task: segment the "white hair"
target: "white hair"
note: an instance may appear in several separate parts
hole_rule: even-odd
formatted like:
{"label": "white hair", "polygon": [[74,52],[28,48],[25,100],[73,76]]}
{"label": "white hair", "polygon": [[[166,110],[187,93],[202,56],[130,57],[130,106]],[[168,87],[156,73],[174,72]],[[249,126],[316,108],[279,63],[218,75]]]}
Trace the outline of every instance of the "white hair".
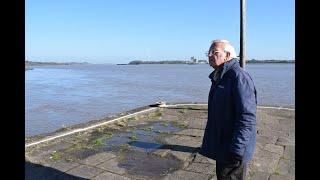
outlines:
{"label": "white hair", "polygon": [[222,39],[219,39],[212,41],[212,44],[217,43],[224,43],[224,51],[229,52],[230,54],[230,59],[235,58],[237,58],[237,55],[235,49],[231,44],[229,41]]}

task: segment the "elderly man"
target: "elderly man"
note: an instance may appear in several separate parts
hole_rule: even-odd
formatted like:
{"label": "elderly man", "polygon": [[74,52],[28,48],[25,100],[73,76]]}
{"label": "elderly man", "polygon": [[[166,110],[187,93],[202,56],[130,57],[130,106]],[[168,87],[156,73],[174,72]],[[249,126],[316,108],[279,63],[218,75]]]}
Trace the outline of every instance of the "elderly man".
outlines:
{"label": "elderly man", "polygon": [[240,67],[235,50],[231,44],[226,40],[214,40],[212,43],[208,53],[209,63],[215,70],[209,76],[212,82],[211,88],[209,93],[208,102],[208,119],[204,135],[200,153],[207,157],[216,160],[216,172],[218,180],[231,179],[245,179],[246,173],[247,162],[252,159],[255,147],[256,139],[256,107],[257,105],[256,90],[252,79],[248,73]]}

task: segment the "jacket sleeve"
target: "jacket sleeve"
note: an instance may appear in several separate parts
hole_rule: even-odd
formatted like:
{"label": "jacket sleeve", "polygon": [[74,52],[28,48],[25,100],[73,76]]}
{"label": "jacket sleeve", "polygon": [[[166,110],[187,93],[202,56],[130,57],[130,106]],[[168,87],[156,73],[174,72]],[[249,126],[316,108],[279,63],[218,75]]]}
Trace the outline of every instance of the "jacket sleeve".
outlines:
{"label": "jacket sleeve", "polygon": [[253,81],[249,75],[244,72],[240,72],[236,78],[233,90],[234,97],[235,119],[234,128],[231,141],[230,148],[230,153],[238,156],[243,157],[245,149],[250,139],[255,132],[256,120],[256,107],[257,105],[256,92]]}

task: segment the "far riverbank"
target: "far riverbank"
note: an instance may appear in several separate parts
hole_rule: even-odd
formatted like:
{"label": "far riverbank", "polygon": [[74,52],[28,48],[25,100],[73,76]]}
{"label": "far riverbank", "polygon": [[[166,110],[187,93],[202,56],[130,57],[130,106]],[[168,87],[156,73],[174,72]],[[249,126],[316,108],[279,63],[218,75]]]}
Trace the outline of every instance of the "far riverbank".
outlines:
{"label": "far riverbank", "polygon": [[30,70],[34,70],[32,69],[36,66],[41,66],[56,65],[71,65],[86,64],[90,64],[87,62],[65,62],[61,63],[55,62],[39,62],[29,61],[25,61],[25,71]]}

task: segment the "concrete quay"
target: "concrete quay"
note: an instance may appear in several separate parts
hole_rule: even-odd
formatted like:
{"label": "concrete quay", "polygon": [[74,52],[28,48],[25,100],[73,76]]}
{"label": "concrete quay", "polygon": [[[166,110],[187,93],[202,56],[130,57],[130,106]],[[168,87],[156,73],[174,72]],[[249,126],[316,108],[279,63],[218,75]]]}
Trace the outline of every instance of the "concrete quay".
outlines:
{"label": "concrete quay", "polygon": [[[147,106],[111,117],[68,128],[43,136],[37,136],[26,139],[25,156],[25,179],[95,179],[118,180],[155,179],[173,180],[182,179],[197,179],[201,180],[216,179],[215,161],[196,153],[201,145],[207,118],[207,105],[200,104],[174,105],[151,107]],[[248,164],[247,180],[278,180],[295,179],[295,110],[288,108],[257,106],[257,144],[253,160]]]}

